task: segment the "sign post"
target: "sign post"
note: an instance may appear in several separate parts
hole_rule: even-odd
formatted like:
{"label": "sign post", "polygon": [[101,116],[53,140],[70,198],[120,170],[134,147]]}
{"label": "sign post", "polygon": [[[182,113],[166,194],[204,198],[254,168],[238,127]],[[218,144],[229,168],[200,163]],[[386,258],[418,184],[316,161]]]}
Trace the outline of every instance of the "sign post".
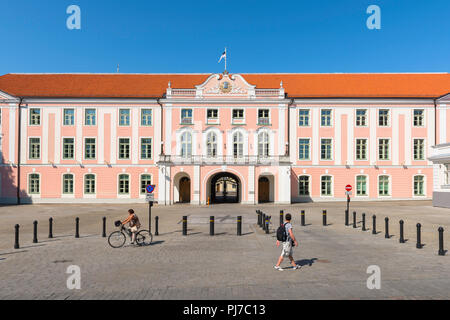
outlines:
{"label": "sign post", "polygon": [[352,189],[352,186],[351,185],[347,185],[345,188],[347,197],[347,212],[349,212],[350,198],[351,193]]}
{"label": "sign post", "polygon": [[151,234],[151,209],[153,205],[154,199],[154,195],[153,193],[156,187],[156,185],[148,185],[146,188],[147,193],[146,196],[146,202],[150,203],[149,204],[149,231]]}

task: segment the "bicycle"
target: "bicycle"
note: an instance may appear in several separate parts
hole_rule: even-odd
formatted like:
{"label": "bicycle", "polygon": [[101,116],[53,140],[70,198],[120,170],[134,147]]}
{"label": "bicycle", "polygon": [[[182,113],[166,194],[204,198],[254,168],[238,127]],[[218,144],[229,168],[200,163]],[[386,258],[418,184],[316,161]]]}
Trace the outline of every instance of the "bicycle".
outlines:
{"label": "bicycle", "polygon": [[[120,221],[116,221],[115,224],[116,227],[119,227],[119,231],[115,231],[110,234],[108,238],[108,242],[111,247],[115,248],[119,248],[123,247],[126,241],[126,233],[129,237],[131,241],[132,232],[128,229],[123,226]],[[148,246],[152,243],[153,235],[147,230],[141,230],[136,234],[135,241],[136,245],[141,246]]]}

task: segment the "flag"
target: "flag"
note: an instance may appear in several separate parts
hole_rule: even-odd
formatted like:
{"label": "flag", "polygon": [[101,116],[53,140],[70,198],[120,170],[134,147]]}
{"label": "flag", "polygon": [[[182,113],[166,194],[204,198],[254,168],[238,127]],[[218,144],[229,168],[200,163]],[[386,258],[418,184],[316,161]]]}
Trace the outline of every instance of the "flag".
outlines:
{"label": "flag", "polygon": [[221,59],[226,59],[227,56],[226,51],[226,49],[223,54],[221,56],[218,63],[219,63],[223,60]]}

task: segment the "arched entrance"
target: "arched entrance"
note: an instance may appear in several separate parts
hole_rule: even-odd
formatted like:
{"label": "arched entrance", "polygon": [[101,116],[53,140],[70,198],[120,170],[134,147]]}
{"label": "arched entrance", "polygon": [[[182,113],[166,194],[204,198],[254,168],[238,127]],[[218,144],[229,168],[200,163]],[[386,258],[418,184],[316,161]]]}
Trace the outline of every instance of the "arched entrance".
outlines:
{"label": "arched entrance", "polygon": [[270,183],[268,178],[266,177],[260,177],[258,183],[258,202],[261,203],[265,203],[270,201],[269,193],[270,191]]}
{"label": "arched entrance", "polygon": [[239,178],[235,175],[227,172],[222,172],[217,174],[211,178],[210,187],[211,203],[239,203],[241,199],[240,192],[241,187]]}
{"label": "arched entrance", "polygon": [[179,186],[179,202],[182,203],[190,203],[191,189],[190,191],[191,183],[190,178],[186,177],[184,177],[180,179]]}

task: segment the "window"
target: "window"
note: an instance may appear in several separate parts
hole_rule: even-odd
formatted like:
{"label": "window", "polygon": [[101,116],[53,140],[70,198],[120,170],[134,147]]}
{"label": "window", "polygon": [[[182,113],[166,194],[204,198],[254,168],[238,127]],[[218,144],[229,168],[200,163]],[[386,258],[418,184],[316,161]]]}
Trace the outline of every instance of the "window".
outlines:
{"label": "window", "polygon": [[425,160],[424,149],[424,139],[414,139],[414,145],[413,149],[414,156],[414,160]]}
{"label": "window", "polygon": [[300,176],[299,179],[299,195],[302,196],[308,196],[310,195],[309,184],[310,180],[309,176]]}
{"label": "window", "polygon": [[40,192],[40,175],[38,174],[30,174],[29,177],[29,194],[39,194]]}
{"label": "window", "polygon": [[300,111],[299,109],[299,126],[309,126],[310,120],[310,110],[301,109]]}
{"label": "window", "polygon": [[389,194],[389,176],[380,176],[379,179],[379,195],[382,196],[388,196]]}
{"label": "window", "polygon": [[356,160],[367,160],[367,139],[356,139]]}
{"label": "window", "polygon": [[380,109],[382,110],[379,110],[379,126],[388,126],[389,124],[389,110],[384,109]]}
{"label": "window", "polygon": [[321,126],[331,126],[331,118],[332,110],[328,109],[323,109],[325,110],[321,110]]}
{"label": "window", "polygon": [[367,110],[365,109],[360,109],[356,110],[356,126],[367,126]]}
{"label": "window", "polygon": [[424,110],[422,109],[416,109],[414,110],[413,125],[416,127],[420,127],[424,126]]}
{"label": "window", "polygon": [[191,157],[192,153],[192,137],[190,133],[188,132],[184,132],[181,136],[181,157],[185,158],[190,157]]}
{"label": "window", "polygon": [[74,138],[64,138],[63,141],[63,159],[74,159]]}
{"label": "window", "polygon": [[321,139],[321,160],[332,160],[332,139]]}
{"label": "window", "polygon": [[324,196],[331,196],[332,194],[332,177],[330,176],[322,176],[321,179],[321,195]]}
{"label": "window", "polygon": [[119,194],[124,195],[130,194],[129,193],[129,175],[127,174],[122,174],[120,175],[119,176],[119,184],[118,186],[119,190]]}
{"label": "window", "polygon": [[243,120],[244,118],[244,110],[242,109],[234,109],[232,113],[233,120]]}
{"label": "window", "polygon": [[95,185],[96,183],[95,179],[95,175],[91,174],[87,174],[86,176],[85,174],[84,192],[86,194],[95,194]]}
{"label": "window", "polygon": [[258,156],[261,157],[268,157],[269,155],[269,136],[267,132],[261,132],[258,136]]}
{"label": "window", "polygon": [[148,174],[144,174],[142,175],[141,176],[141,185],[140,192],[141,194],[145,194],[147,193],[146,188],[147,186],[152,184],[151,177],[152,176]]}
{"label": "window", "polygon": [[130,109],[120,109],[119,112],[119,126],[130,126]]}
{"label": "window", "polygon": [[74,117],[75,113],[74,109],[64,109],[64,125],[67,126],[73,126],[74,124]]}
{"label": "window", "polygon": [[420,176],[414,176],[414,195],[417,196],[423,196],[425,195],[424,188],[424,176],[418,175]]}
{"label": "window", "polygon": [[357,196],[367,196],[367,177],[365,176],[359,175],[361,176],[357,176]]}
{"label": "window", "polygon": [[95,159],[96,157],[96,142],[95,138],[85,138],[85,159],[89,160],[90,159]]}
{"label": "window", "polygon": [[41,110],[37,108],[31,108],[30,111],[30,125],[40,125],[41,117],[40,118],[41,112]]}
{"label": "window", "polygon": [[130,139],[128,138],[120,138],[119,141],[119,159],[124,160],[130,159]]}
{"label": "window", "polygon": [[141,138],[141,159],[152,159],[152,138]]}
{"label": "window", "polygon": [[243,148],[244,144],[243,143],[243,134],[240,132],[236,132],[233,136],[233,154],[234,158],[239,158],[243,157],[244,153]]}
{"label": "window", "polygon": [[85,125],[88,126],[95,126],[96,124],[96,110],[94,109],[86,109],[85,112]]}
{"label": "window", "polygon": [[389,160],[389,139],[379,139],[379,160]]}
{"label": "window", "polygon": [[266,109],[262,109],[258,110],[258,124],[261,125],[269,125],[270,123],[270,110]]}
{"label": "window", "polygon": [[73,194],[74,192],[74,179],[72,174],[64,174],[63,177],[63,194]]}
{"label": "window", "polygon": [[218,109],[208,109],[207,112],[207,119],[210,120],[217,120],[218,118]]}
{"label": "window", "polygon": [[450,164],[448,164],[444,165],[446,164],[443,165],[444,169],[444,185],[450,185]]}
{"label": "window", "polygon": [[150,109],[141,109],[141,126],[152,126],[152,110]]}
{"label": "window", "polygon": [[217,137],[215,133],[214,132],[210,132],[207,136],[206,146],[207,148],[207,157],[216,157],[217,155]]}
{"label": "window", "polygon": [[193,119],[192,118],[192,109],[182,109],[181,112],[181,124],[192,124]]}
{"label": "window", "polygon": [[299,139],[299,160],[309,160],[310,158],[310,139]]}
{"label": "window", "polygon": [[40,159],[40,138],[29,138],[29,159]]}

